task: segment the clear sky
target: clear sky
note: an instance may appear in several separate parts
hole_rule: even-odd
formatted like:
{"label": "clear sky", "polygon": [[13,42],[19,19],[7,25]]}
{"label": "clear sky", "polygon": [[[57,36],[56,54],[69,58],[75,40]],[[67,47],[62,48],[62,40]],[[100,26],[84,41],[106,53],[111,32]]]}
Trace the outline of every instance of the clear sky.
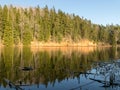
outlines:
{"label": "clear sky", "polygon": [[11,5],[15,6],[19,6],[26,7],[33,6],[33,7],[38,5],[42,8],[46,5],[50,8],[52,8],[54,6],[56,10],[60,9],[65,12],[70,14],[74,13],[75,15],[79,15],[81,17],[87,18],[87,19],[92,21],[93,23],[106,25],[107,24],[119,24],[120,26],[120,0],[75,0],[77,1],[71,0],[0,0],[0,3],[2,6],[6,4],[7,5],[13,4]]}

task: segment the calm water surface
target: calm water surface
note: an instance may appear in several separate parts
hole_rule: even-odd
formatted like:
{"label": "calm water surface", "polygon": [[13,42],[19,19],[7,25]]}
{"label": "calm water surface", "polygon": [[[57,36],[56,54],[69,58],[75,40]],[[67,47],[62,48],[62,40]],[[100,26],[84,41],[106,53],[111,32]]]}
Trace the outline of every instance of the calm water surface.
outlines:
{"label": "calm water surface", "polygon": [[[114,75],[116,79],[118,80],[114,79],[119,82],[120,74],[119,76],[120,70],[120,62],[120,48],[102,48],[84,47],[80,48],[76,47],[60,47],[62,48],[57,47],[49,48],[51,47],[41,48],[31,48],[27,47],[19,48],[3,47],[5,48],[0,48],[0,90],[20,90],[15,88],[18,86],[23,90],[120,90],[120,85],[118,82],[117,85],[109,85],[110,81],[112,81],[110,78]],[[9,83],[5,81],[6,79],[12,82],[15,86],[15,87],[10,85]],[[29,70],[23,70],[27,68]],[[103,86],[106,85],[105,87]]]}

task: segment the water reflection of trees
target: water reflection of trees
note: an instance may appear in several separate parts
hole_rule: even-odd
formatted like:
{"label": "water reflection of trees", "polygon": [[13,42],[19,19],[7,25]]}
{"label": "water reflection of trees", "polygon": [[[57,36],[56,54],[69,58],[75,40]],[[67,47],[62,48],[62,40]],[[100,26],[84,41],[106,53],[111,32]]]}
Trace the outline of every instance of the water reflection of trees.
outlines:
{"label": "water reflection of trees", "polygon": [[[47,86],[49,82],[50,83],[53,84],[53,86],[57,79],[57,81],[60,82],[65,79],[70,78],[78,77],[79,79],[79,75],[83,72],[85,72],[91,69],[92,67],[92,62],[104,61],[108,61],[117,58],[119,58],[120,53],[119,49],[113,48],[94,49],[93,51],[86,54],[87,53],[82,53],[79,49],[75,50],[70,50],[71,52],[66,53],[59,49],[52,51],[52,50],[48,52],[49,51],[43,50],[35,52],[32,52],[30,48],[29,47],[19,48],[12,48],[6,47],[1,51],[0,60],[0,83],[4,85],[3,79],[4,77],[16,83],[20,80],[24,83],[27,84],[34,84],[32,83],[39,84],[43,84]],[[19,69],[19,67],[23,67],[25,66],[29,66],[35,68],[33,69],[35,70],[26,72]],[[117,49],[117,53],[116,55],[116,51]],[[78,73],[75,73],[76,72]]]}
{"label": "water reflection of trees", "polygon": [[108,88],[113,87],[111,88],[115,87],[113,88],[120,86],[120,81],[119,83],[120,79],[119,76],[120,78],[120,59],[116,60],[118,61],[113,60],[115,61],[103,62],[97,62],[93,63],[93,65],[94,63],[92,72],[94,76],[94,79],[93,77],[88,79],[90,79],[90,80],[103,84],[103,87],[110,89]]}

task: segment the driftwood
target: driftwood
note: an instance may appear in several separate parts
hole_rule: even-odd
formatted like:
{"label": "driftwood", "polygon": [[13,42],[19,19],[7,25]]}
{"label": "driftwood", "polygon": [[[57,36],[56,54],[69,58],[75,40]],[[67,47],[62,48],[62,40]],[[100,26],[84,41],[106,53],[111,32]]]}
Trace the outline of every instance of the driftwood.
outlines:
{"label": "driftwood", "polygon": [[20,67],[21,70],[26,71],[30,71],[34,69],[31,67]]}
{"label": "driftwood", "polygon": [[83,72],[75,72],[73,73],[85,74],[93,74],[95,73]]}
{"label": "driftwood", "polygon": [[109,83],[109,81],[97,80],[99,79],[88,78],[91,80],[104,84]]}
{"label": "driftwood", "polygon": [[120,84],[120,82],[112,82],[112,83],[109,81],[97,80],[99,79],[88,78],[91,80],[104,84],[103,87],[107,87],[114,86],[119,86]]}
{"label": "driftwood", "polygon": [[[76,71],[71,73],[73,73],[74,74],[76,73],[80,74],[84,74],[85,76],[88,75],[94,75],[94,78],[90,78],[89,76],[89,80],[92,80],[92,82],[84,84],[85,85],[81,85],[77,87],[70,89],[71,90],[82,89],[82,87],[86,86],[95,82],[101,83],[103,86],[101,87],[108,88],[106,87],[110,88],[108,87],[120,86],[120,77],[119,79],[120,75],[120,61],[118,60],[119,61],[104,62],[94,62],[92,67],[94,68],[91,68],[95,70],[95,71],[88,73],[90,72],[76,72]],[[98,79],[97,80],[95,76],[97,76],[95,75],[100,76],[102,75],[104,78]]]}
{"label": "driftwood", "polygon": [[16,85],[12,82],[9,80],[5,78],[4,77],[4,81],[8,84],[10,88],[13,88],[17,90],[24,90],[22,88],[17,85]]}

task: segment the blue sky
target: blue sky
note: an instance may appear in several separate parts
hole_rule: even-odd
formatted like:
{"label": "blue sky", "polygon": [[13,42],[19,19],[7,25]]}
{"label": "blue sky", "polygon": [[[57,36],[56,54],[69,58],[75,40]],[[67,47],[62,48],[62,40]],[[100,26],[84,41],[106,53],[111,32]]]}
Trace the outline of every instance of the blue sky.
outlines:
{"label": "blue sky", "polygon": [[119,24],[120,26],[120,0],[75,0],[77,1],[71,0],[0,0],[0,4],[3,5],[8,5],[12,4],[14,6],[19,6],[26,7],[33,6],[33,7],[38,5],[42,8],[46,5],[50,8],[52,8],[54,6],[56,10],[60,9],[65,12],[70,14],[74,13],[75,15],[79,15],[81,17],[87,18],[87,19],[92,21],[93,23],[106,25],[107,24]]}

